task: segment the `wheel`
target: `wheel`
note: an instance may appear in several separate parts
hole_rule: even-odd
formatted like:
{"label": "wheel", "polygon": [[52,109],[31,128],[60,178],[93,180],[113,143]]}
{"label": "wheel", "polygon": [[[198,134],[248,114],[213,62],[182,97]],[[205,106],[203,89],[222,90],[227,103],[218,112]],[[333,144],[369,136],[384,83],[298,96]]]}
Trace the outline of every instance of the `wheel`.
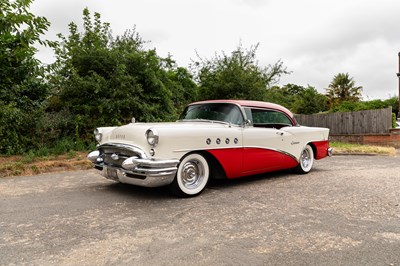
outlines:
{"label": "wheel", "polygon": [[297,173],[301,174],[305,174],[311,171],[314,161],[314,153],[312,148],[310,145],[306,145],[306,146],[303,150],[300,156],[299,164],[295,169]]}
{"label": "wheel", "polygon": [[171,186],[171,190],[176,196],[183,197],[190,197],[198,195],[203,191],[209,179],[210,170],[209,165],[206,159],[201,155],[196,153],[192,153],[183,158],[180,163],[177,172],[176,176]]}

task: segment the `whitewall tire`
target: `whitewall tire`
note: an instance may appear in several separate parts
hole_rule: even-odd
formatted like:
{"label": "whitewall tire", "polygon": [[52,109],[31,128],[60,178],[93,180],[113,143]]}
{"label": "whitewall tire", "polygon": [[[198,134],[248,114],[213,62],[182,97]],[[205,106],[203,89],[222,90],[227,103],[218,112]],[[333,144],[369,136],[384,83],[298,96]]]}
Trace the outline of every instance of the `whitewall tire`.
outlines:
{"label": "whitewall tire", "polygon": [[314,153],[312,148],[310,145],[306,145],[306,146],[302,151],[299,160],[299,165],[295,168],[296,172],[300,173],[301,174],[305,174],[311,171],[314,161]]}
{"label": "whitewall tire", "polygon": [[174,194],[181,197],[188,197],[195,196],[201,193],[204,189],[208,182],[210,174],[209,164],[204,156],[196,153],[192,153],[184,157],[181,161],[178,167],[177,173],[174,181],[171,185],[171,189]]}

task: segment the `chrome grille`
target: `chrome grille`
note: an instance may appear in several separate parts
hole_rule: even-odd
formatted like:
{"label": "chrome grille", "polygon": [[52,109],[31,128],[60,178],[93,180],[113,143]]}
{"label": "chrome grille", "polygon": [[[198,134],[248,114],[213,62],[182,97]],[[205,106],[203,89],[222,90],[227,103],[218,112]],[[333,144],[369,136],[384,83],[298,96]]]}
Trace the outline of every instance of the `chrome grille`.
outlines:
{"label": "chrome grille", "polygon": [[99,147],[98,148],[98,149],[100,153],[100,157],[102,158],[105,165],[116,167],[121,167],[123,161],[130,157],[136,156],[135,157],[141,158],[140,154],[131,150],[130,149],[119,146],[109,145],[103,145]]}

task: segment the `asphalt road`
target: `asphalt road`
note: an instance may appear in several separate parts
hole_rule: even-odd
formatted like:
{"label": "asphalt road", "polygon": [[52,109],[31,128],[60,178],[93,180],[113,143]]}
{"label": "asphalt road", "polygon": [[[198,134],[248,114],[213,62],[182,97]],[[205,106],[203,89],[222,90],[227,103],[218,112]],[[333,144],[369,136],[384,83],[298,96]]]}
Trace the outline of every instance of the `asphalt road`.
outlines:
{"label": "asphalt road", "polygon": [[317,162],[312,173],[305,175],[297,175],[287,172],[282,172],[233,181],[213,182],[200,197],[185,199],[172,198],[165,188],[148,189],[113,183],[100,176],[93,170],[0,179],[0,265],[211,265],[400,265],[400,157],[370,156],[335,156]]}

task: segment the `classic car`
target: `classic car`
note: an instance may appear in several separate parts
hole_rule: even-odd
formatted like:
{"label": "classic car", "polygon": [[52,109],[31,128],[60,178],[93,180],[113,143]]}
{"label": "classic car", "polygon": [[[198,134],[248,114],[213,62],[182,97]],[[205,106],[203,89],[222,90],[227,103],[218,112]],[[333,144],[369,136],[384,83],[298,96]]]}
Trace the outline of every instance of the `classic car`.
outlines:
{"label": "classic car", "polygon": [[170,123],[141,123],[135,122],[119,127],[98,127],[94,132],[98,144],[96,150],[88,154],[88,158],[104,177],[120,182],[139,186],[152,187],[168,185],[173,193],[178,196],[187,197],[198,195],[204,190],[210,178],[236,178],[285,169],[292,169],[301,174],[309,173],[315,161],[332,155],[332,150],[329,146],[329,129],[300,126],[290,111],[282,106],[266,102],[239,100],[211,100],[188,104],[178,121]]}

